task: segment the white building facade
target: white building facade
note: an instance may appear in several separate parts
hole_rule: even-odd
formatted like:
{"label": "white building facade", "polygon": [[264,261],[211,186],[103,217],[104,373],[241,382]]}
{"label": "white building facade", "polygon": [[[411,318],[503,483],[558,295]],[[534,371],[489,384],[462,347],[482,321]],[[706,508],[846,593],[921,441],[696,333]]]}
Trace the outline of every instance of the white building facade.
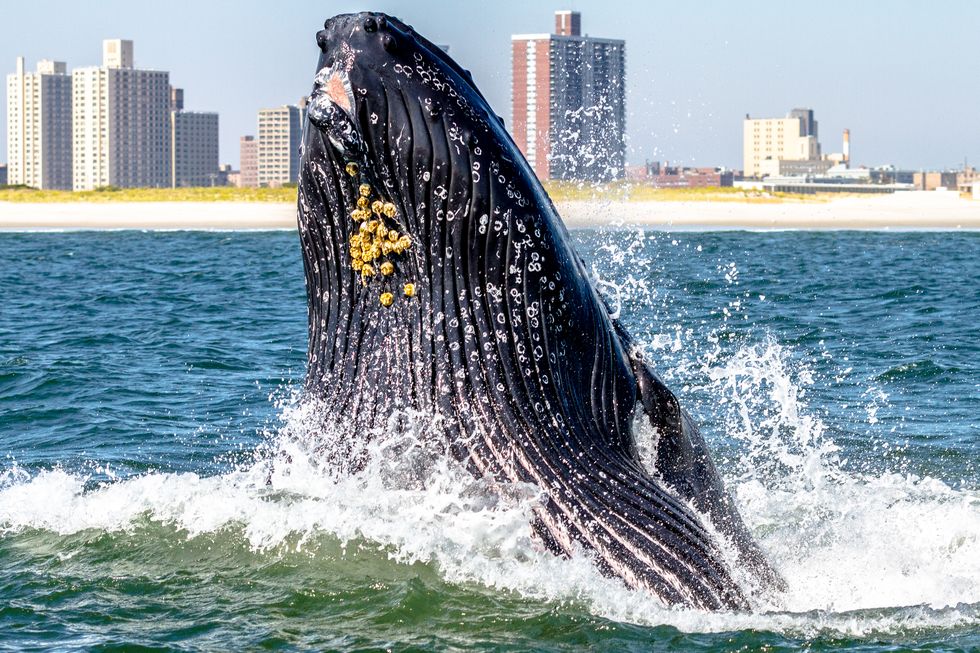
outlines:
{"label": "white building facade", "polygon": [[[817,122],[813,118],[813,111],[809,109],[794,109],[784,118],[769,118],[753,119],[747,115],[743,122],[743,172],[746,177],[778,176],[784,174],[797,174],[801,170],[806,174],[823,174],[835,163],[823,162],[817,134]],[[783,169],[788,165],[793,170]]]}
{"label": "white building facade", "polygon": [[300,151],[302,132],[306,111],[300,106],[286,105],[281,107],[260,110],[258,117],[257,180],[258,185],[271,187],[280,186],[285,183],[297,183],[299,175]]}
{"label": "white building facade", "polygon": [[25,72],[24,58],[18,57],[15,72],[7,76],[7,137],[8,183],[43,189],[70,189],[72,185],[72,124],[71,119],[72,79],[66,72],[66,63],[43,60],[38,62],[36,73]]}
{"label": "white building facade", "polygon": [[92,190],[103,186],[128,187],[167,187],[172,185],[171,164],[171,133],[169,72],[140,70],[133,67],[133,46],[131,41],[109,40],[103,43],[103,66],[72,70],[72,161],[74,190]]}

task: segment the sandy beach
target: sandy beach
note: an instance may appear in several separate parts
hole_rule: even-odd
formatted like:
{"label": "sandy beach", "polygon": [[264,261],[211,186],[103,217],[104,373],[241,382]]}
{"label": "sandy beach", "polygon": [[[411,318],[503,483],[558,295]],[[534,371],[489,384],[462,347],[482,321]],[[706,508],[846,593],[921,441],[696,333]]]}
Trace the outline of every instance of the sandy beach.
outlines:
{"label": "sandy beach", "polygon": [[[907,192],[891,195],[766,203],[731,201],[644,201],[628,202],[574,201],[558,203],[558,209],[570,229],[609,225],[624,226],[635,225],[663,229],[980,229],[980,203],[949,192]],[[45,203],[0,202],[0,230],[133,229],[201,229],[216,230],[293,229],[296,223],[296,207],[290,203],[256,202],[81,202]]]}

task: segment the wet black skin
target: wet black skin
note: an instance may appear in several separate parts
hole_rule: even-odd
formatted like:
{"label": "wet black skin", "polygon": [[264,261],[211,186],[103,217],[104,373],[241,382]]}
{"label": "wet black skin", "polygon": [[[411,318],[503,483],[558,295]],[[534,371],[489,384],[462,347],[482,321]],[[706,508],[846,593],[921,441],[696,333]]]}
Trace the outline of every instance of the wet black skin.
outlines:
{"label": "wet black skin", "polygon": [[[331,17],[315,38],[321,51],[315,72],[344,69],[353,95],[350,110],[327,98],[322,74],[314,87],[304,138],[299,198],[299,222],[309,302],[308,398],[323,403],[323,415],[344,429],[350,449],[337,463],[356,470],[361,442],[383,431],[406,410],[439,415],[446,449],[476,476],[502,482],[532,482],[545,492],[532,526],[540,541],[560,556],[585,551],[603,572],[658,595],[667,604],[713,609],[748,609],[750,593],[782,584],[749,535],[712,462],[702,437],[675,397],[633,350],[630,336],[610,318],[548,196],[470,76],[438,48],[397,19],[378,13]],[[385,224],[412,239],[406,251],[390,257],[395,272],[365,279],[353,269],[349,239],[360,227],[351,217],[361,183],[370,185],[373,199],[394,204],[396,215]],[[655,469],[646,469],[638,457],[632,430],[636,418],[648,419],[660,434]],[[690,503],[733,543],[738,565],[756,580],[744,589],[736,583],[712,533]],[[384,307],[378,298],[391,291],[394,303]],[[403,296],[405,283],[415,284],[414,297]],[[345,170],[351,162],[358,165],[353,177]]]}

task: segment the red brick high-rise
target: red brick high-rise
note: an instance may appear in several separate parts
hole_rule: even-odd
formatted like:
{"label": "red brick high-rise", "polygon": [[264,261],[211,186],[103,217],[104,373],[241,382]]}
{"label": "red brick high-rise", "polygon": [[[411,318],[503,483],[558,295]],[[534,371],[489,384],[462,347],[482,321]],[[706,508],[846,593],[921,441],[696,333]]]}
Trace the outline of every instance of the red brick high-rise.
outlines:
{"label": "red brick high-rise", "polygon": [[512,36],[512,135],[540,179],[603,180],[618,178],[623,175],[625,159],[625,41],[581,36],[581,17],[578,12],[558,11],[555,15],[555,34],[521,34]]}

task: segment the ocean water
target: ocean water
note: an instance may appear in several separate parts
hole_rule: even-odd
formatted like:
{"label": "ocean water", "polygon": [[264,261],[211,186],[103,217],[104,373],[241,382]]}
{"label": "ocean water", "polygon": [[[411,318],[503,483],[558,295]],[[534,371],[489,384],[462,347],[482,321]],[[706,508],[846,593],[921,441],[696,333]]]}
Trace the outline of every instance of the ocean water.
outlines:
{"label": "ocean water", "polygon": [[424,479],[406,473],[405,464],[428,454],[413,441],[378,444],[364,473],[347,478],[326,467],[304,446],[305,410],[295,401],[305,364],[306,305],[297,237],[286,232],[137,232],[0,234],[0,649],[123,650],[393,650],[822,651],[977,651],[980,637],[980,232],[662,232],[621,229],[574,232],[576,242],[608,300],[701,426],[748,525],[788,583],[787,593],[761,600],[751,612],[714,614],[663,607],[655,598],[598,575],[586,557],[559,560],[536,548],[526,524],[533,496],[496,500],[448,460],[426,460]]}

